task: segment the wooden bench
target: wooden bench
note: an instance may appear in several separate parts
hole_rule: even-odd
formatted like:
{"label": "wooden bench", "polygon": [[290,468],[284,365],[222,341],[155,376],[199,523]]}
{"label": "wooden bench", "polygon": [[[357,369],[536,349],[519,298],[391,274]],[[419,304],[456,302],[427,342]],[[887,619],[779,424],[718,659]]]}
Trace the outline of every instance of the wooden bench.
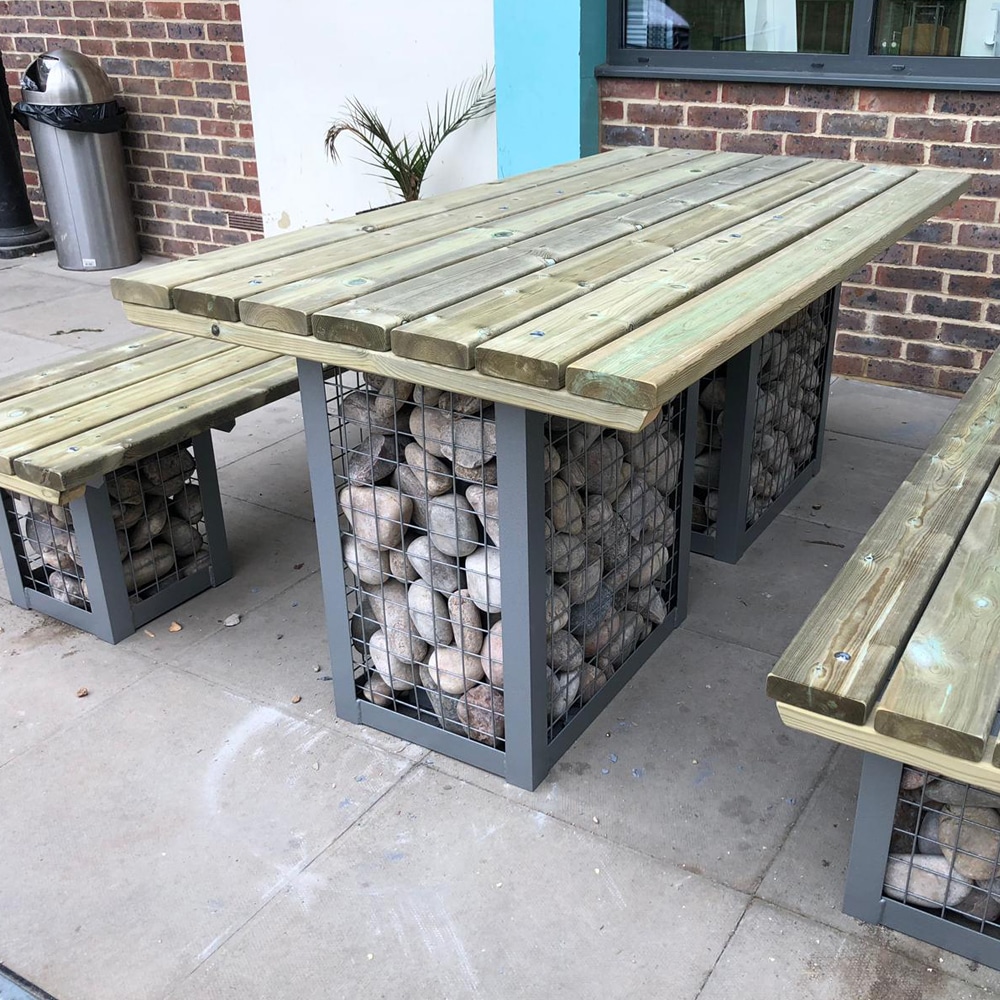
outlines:
{"label": "wooden bench", "polygon": [[[931,877],[945,895],[941,901],[895,883],[925,877],[926,856],[916,852],[915,827],[925,814],[956,814],[971,829],[983,818],[964,807],[1000,806],[1000,751],[996,728],[1000,685],[1000,358],[995,356],[986,366],[822,598],[766,681],[784,723],[866,752],[844,909],[866,920],[891,926],[1000,969],[1000,902],[971,918],[959,912],[961,891],[989,894],[979,882],[997,880],[1000,834],[978,851],[990,877],[964,875],[962,839],[951,855],[953,868]],[[904,763],[925,774],[908,773],[900,791]]]}
{"label": "wooden bench", "polygon": [[230,573],[210,429],[230,429],[237,417],[298,389],[295,361],[266,351],[218,343],[169,332],[141,336],[126,343],[0,380],[0,493],[4,514],[0,528],[0,550],[14,604],[43,612],[113,642],[209,586],[228,580]]}

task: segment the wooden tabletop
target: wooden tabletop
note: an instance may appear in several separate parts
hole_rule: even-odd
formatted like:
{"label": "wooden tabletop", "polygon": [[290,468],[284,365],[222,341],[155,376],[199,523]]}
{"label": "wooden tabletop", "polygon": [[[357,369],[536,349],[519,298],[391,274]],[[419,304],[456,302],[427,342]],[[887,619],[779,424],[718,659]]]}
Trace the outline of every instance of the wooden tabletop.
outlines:
{"label": "wooden tabletop", "polygon": [[847,276],[961,194],[971,178],[964,173],[787,157],[627,148],[550,168],[159,266],[112,280],[112,290],[135,322],[395,377],[632,430],[674,395]]}

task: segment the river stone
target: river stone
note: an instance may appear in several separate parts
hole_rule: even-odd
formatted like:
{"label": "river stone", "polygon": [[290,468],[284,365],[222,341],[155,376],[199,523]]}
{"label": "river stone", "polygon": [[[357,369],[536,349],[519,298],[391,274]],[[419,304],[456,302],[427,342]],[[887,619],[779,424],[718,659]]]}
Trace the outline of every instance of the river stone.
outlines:
{"label": "river stone", "polygon": [[900,789],[913,790],[923,787],[929,778],[928,772],[907,766],[903,768],[900,783]]}
{"label": "river stone", "polygon": [[557,720],[565,715],[576,700],[580,690],[581,676],[580,671],[573,671],[558,673],[547,667],[549,694],[549,712],[553,721]]}
{"label": "river stone", "polygon": [[578,638],[593,635],[613,610],[614,592],[602,582],[598,587],[594,597],[584,603],[572,605],[570,613],[569,631]]}
{"label": "river stone", "polygon": [[[719,492],[715,490],[707,490],[704,500],[704,506],[707,520],[714,524],[718,519],[720,510],[719,501]],[[672,533],[666,537],[672,539]]]}
{"label": "river stone", "polygon": [[139,503],[127,503],[112,499],[111,503],[113,524],[116,529],[127,531],[142,519],[144,513],[141,493]]}
{"label": "river stone", "polygon": [[620,514],[613,513],[611,518],[599,529],[599,533],[591,533],[590,541],[599,543],[602,551],[605,570],[613,570],[628,559],[634,543],[628,523]]}
{"label": "river stone", "polygon": [[138,475],[132,472],[119,471],[106,477],[108,491],[111,497],[123,504],[141,505],[143,501],[143,490]]}
{"label": "river stone", "polygon": [[546,443],[543,452],[543,471],[547,478],[552,477],[558,474],[562,464],[562,460],[557,449],[551,443]]}
{"label": "river stone", "polygon": [[490,540],[496,545],[500,545],[499,500],[499,492],[497,488],[485,485],[474,484],[467,487],[465,494],[466,498],[485,530]]}
{"label": "river stone", "polygon": [[408,659],[422,659],[427,649],[419,650],[423,643],[418,636],[412,636],[412,628],[409,616],[407,588],[401,583],[391,578],[380,584],[365,584],[364,589],[371,612],[371,616],[387,634],[391,640],[390,651],[395,655]]}
{"label": "river stone", "polygon": [[1000,915],[1000,901],[986,889],[977,887],[970,890],[968,895],[952,909],[973,918],[976,922],[985,921],[995,923]]}
{"label": "river stone", "polygon": [[660,576],[670,557],[670,549],[669,545],[647,544],[641,544],[629,560],[629,568],[635,567],[628,579],[628,586],[638,588],[650,585]]}
{"label": "river stone", "polygon": [[362,608],[356,609],[350,615],[350,628],[353,647],[363,654],[366,653],[368,643],[372,635],[379,630],[379,623],[375,620],[370,603],[366,596],[363,600]]}
{"label": "river stone", "polygon": [[651,486],[668,493],[676,486],[682,452],[681,441],[670,431],[670,438],[654,433],[644,438],[630,450],[626,456],[626,460],[636,472],[636,476]]}
{"label": "river stone", "polygon": [[[623,629],[623,620],[620,614],[612,610],[593,632],[588,632],[581,637],[585,655],[589,658],[593,657],[607,649],[615,637]],[[626,612],[631,616],[635,612]]]}
{"label": "river stone", "polygon": [[641,615],[635,611],[627,610],[619,615],[620,628],[612,633],[606,645],[597,646],[605,660],[614,668],[620,666],[634,650],[644,634],[644,621]]}
{"label": "river stone", "polygon": [[469,734],[466,724],[458,719],[457,711],[460,696],[446,693],[439,690],[436,686],[435,680],[425,664],[421,664],[419,674],[422,688],[421,695],[429,701],[442,726],[445,730],[467,738]]}
{"label": "river stone", "polygon": [[940,827],[941,813],[933,810],[924,810],[920,824],[919,833],[916,844],[917,851],[923,854],[942,854],[941,846]]}
{"label": "river stone", "polygon": [[581,534],[571,535],[555,532],[547,541],[547,560],[549,568],[555,573],[570,573],[582,566],[587,557],[587,538]]}
{"label": "river stone", "polygon": [[550,578],[547,583],[546,618],[547,633],[551,634],[566,627],[569,621],[570,609],[569,597],[564,588],[555,585]]}
{"label": "river stone", "polygon": [[411,397],[412,401],[418,406],[435,406],[443,394],[443,390],[432,387],[420,385],[415,385]]}
{"label": "river stone", "polygon": [[89,594],[86,582],[83,578],[56,570],[50,570],[47,577],[51,596],[57,600],[79,608],[86,608]]}
{"label": "river stone", "polygon": [[445,646],[451,644],[454,637],[446,599],[421,578],[409,586],[408,593],[409,615],[415,629],[422,638],[433,646]]}
{"label": "river stone", "polygon": [[360,442],[349,451],[346,472],[348,481],[365,485],[381,482],[394,471],[397,461],[396,436],[376,433]]}
{"label": "river stone", "polygon": [[480,397],[449,392],[442,392],[438,398],[436,404],[439,408],[463,415],[476,414],[482,411],[483,401]]}
{"label": "river stone", "polygon": [[437,497],[429,501],[427,510],[428,530],[432,544],[439,550],[447,555],[462,557],[473,553],[479,547],[479,532],[473,508],[464,496],[454,493],[449,493]]}
{"label": "river stone", "polygon": [[172,497],[183,488],[189,476],[182,473],[154,484],[142,476],[142,485],[147,501],[153,496]]}
{"label": "river stone", "polygon": [[487,678],[494,686],[503,687],[503,655],[502,620],[496,620],[488,630],[481,652],[481,663]]}
{"label": "river stone", "polygon": [[156,540],[152,545],[132,555],[122,563],[127,592],[135,594],[156,581],[161,580],[174,569],[175,556],[170,546]]}
{"label": "river stone", "polygon": [[699,405],[697,409],[696,426],[696,454],[700,454],[712,445],[718,446],[714,424],[710,420],[708,414],[704,407]]}
{"label": "river stone", "polygon": [[604,493],[621,486],[621,473],[624,460],[624,449],[616,437],[601,437],[584,452],[581,459],[585,479],[584,484],[587,490],[592,493]]}
{"label": "river stone", "polygon": [[477,418],[455,418],[453,426],[453,437],[441,444],[441,452],[445,458],[452,459],[457,467],[470,467],[481,466],[495,458],[497,446],[495,421]]}
{"label": "river stone", "polygon": [[383,630],[377,630],[369,640],[368,649],[374,667],[386,685],[397,691],[406,691],[414,687],[418,678],[419,665],[409,658],[405,659],[394,654],[391,649],[391,637]]}
{"label": "river stone", "polygon": [[926,783],[924,799],[959,807],[965,806],[1000,809],[1000,795],[946,779],[934,778]]}
{"label": "river stone", "polygon": [[965,899],[973,887],[966,883],[957,873],[951,873],[951,867],[947,858],[933,855],[917,855],[912,858],[907,854],[889,856],[885,874],[883,892],[889,898],[927,908],[936,909],[943,905],[955,906]]}
{"label": "river stone", "polygon": [[389,569],[389,575],[404,583],[408,583],[420,579],[420,575],[412,562],[408,559],[405,551],[412,540],[418,536],[411,533],[405,537],[400,548],[394,548],[387,550]]}
{"label": "river stone", "polygon": [[662,540],[673,539],[675,528],[673,514],[661,493],[640,479],[633,479],[617,500],[615,506],[616,512],[625,519],[633,538],[637,540],[641,538]]}
{"label": "river stone", "polygon": [[714,489],[718,489],[721,469],[721,451],[706,451],[696,457],[694,461],[693,482],[698,486]]}
{"label": "river stone", "polygon": [[548,485],[550,516],[556,530],[569,534],[577,534],[583,530],[584,525],[583,516],[584,510],[578,493],[570,488],[567,483],[558,477],[554,477]]}
{"label": "river stone", "polygon": [[1000,852],[1000,815],[995,810],[987,808],[967,807],[958,814],[950,812],[950,807],[946,807],[939,824],[941,851],[945,858],[954,863],[955,871],[968,879],[984,880],[993,878],[997,870],[997,859]]}
{"label": "river stone", "polygon": [[415,442],[409,442],[404,449],[405,463],[402,467],[415,479],[417,489],[405,491],[411,495],[422,497],[435,496],[454,491],[455,481],[449,465],[436,456],[430,454]]}
{"label": "river stone", "polygon": [[603,561],[601,547],[591,542],[587,542],[585,559],[575,571],[556,575],[556,582],[567,591],[571,604],[579,604],[592,598],[596,592],[603,575]]}
{"label": "river stone", "polygon": [[583,648],[580,643],[568,630],[563,629],[553,633],[547,644],[547,662],[550,667],[557,672],[561,671],[578,670],[583,666],[584,659]]}
{"label": "river stone", "polygon": [[181,448],[167,450],[150,456],[140,461],[138,466],[142,479],[148,484],[161,486],[179,477],[185,478],[192,473],[195,467],[195,460],[187,450]]}
{"label": "river stone", "polygon": [[364,388],[352,390],[343,396],[340,407],[340,415],[346,421],[361,427],[368,433],[383,433],[392,435],[396,433],[397,412],[405,402],[405,398],[396,398],[390,389],[394,384],[391,380],[384,385],[382,392],[371,392]]}
{"label": "river stone", "polygon": [[591,536],[596,537],[600,535],[603,527],[611,521],[616,516],[613,503],[603,496],[597,495],[589,498],[587,502],[584,514],[584,523],[585,531]]}
{"label": "river stone", "polygon": [[623,461],[620,467],[618,484],[613,487],[606,489],[603,495],[613,503],[617,500],[624,488],[629,485],[632,479],[632,468],[629,463]]}
{"label": "river stone", "polygon": [[782,375],[789,353],[789,344],[787,338],[776,332],[764,338],[760,356],[760,365],[758,379],[759,384],[763,385],[773,381]]}
{"label": "river stone", "polygon": [[435,687],[448,694],[459,695],[466,691],[473,683],[484,678],[485,674],[480,657],[450,646],[440,646],[433,649],[426,661],[426,666]]}
{"label": "river stone", "polygon": [[607,682],[609,678],[608,673],[602,668],[590,663],[585,663],[580,670],[580,694],[584,703],[590,700]]}
{"label": "river stone", "polygon": [[196,484],[186,483],[174,497],[170,505],[170,514],[184,520],[191,524],[195,524],[202,520],[204,515],[203,503],[200,489]]}
{"label": "river stone", "polygon": [[501,561],[499,548],[485,545],[480,547],[465,558],[465,568],[467,585],[470,596],[479,609],[488,613],[499,613],[501,609]]}
{"label": "river stone", "polygon": [[393,689],[389,686],[378,672],[371,672],[362,687],[362,695],[372,703],[382,707],[388,707],[393,703],[394,697]]}
{"label": "river stone", "polygon": [[456,712],[458,720],[468,725],[468,735],[474,739],[494,748],[504,737],[504,697],[502,691],[488,684],[475,684],[459,699]]}
{"label": "river stone", "polygon": [[129,545],[132,550],[139,550],[149,545],[154,537],[160,534],[167,522],[168,518],[167,503],[163,497],[155,496],[146,497],[145,515],[129,532]]}
{"label": "river stone", "polygon": [[177,557],[183,558],[193,555],[204,546],[204,538],[198,528],[181,519],[173,518],[168,518],[165,525],[157,537],[171,545]]}
{"label": "river stone", "polygon": [[481,614],[467,589],[454,591],[447,599],[447,608],[453,633],[453,643],[459,649],[469,653],[480,654],[484,640],[484,628]]}
{"label": "river stone", "polygon": [[650,585],[640,588],[630,588],[627,592],[625,608],[638,612],[654,624],[659,625],[666,619],[668,612],[667,605],[659,588],[654,585]]}
{"label": "river stone", "polygon": [[792,409],[790,417],[785,427],[790,449],[793,453],[812,443],[815,435],[815,426],[812,420],[800,410]]}
{"label": "river stone", "polygon": [[443,445],[451,443],[453,418],[451,414],[435,406],[431,407],[415,408],[411,411],[409,419],[409,430],[419,445],[432,456],[444,457]]}
{"label": "river stone", "polygon": [[42,521],[29,517],[25,524],[25,537],[34,544],[32,548],[40,554],[45,565],[56,570],[75,570],[82,558],[77,547],[74,532],[49,521]]}
{"label": "river stone", "polygon": [[496,486],[498,482],[497,460],[494,459],[482,465],[467,467],[454,462],[454,470],[456,478],[473,483],[479,483],[490,486]]}
{"label": "river stone", "polygon": [[443,595],[449,595],[461,587],[461,565],[455,557],[446,555],[436,548],[427,536],[422,535],[415,538],[406,548],[406,556],[421,578],[430,583],[432,587]]}
{"label": "river stone", "polygon": [[343,510],[356,535],[361,541],[378,548],[391,548],[400,546],[405,527],[410,521],[413,509],[413,499],[387,487],[350,484],[341,490],[339,498]]}
{"label": "river stone", "polygon": [[706,381],[701,387],[699,393],[699,403],[709,411],[725,409],[726,397],[726,379],[720,377]]}

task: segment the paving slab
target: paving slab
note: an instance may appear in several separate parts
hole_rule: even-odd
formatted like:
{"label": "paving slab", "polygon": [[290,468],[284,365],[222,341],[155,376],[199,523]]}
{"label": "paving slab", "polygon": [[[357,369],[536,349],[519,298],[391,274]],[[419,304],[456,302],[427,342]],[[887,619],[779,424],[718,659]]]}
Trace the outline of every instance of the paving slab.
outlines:
{"label": "paving slab", "polygon": [[6,317],[13,311],[25,306],[46,304],[53,300],[82,294],[89,290],[88,286],[73,278],[64,276],[66,272],[59,274],[41,274],[12,262],[0,262],[0,275],[3,287],[3,297],[0,301],[0,329],[6,329]]}
{"label": "paving slab", "polygon": [[[125,267],[101,270],[75,270],[71,271],[60,268],[58,264],[58,257],[55,250],[23,259],[19,262],[23,268],[44,278],[51,277],[71,277],[80,282],[109,288],[112,277],[128,275],[168,261],[172,258],[161,257],[153,255],[144,255],[139,262]],[[117,308],[121,308],[120,304],[116,303]]]}
{"label": "paving slab", "polygon": [[[65,727],[76,723],[104,705],[117,694],[156,668],[153,661],[132,651],[111,647],[90,635],[47,616],[3,602],[0,606],[0,766],[34,747]],[[77,696],[84,687],[88,693],[84,697]]]}
{"label": "paving slab", "polygon": [[695,998],[744,909],[745,896],[640,854],[609,844],[566,824],[433,770],[418,767],[328,851],[171,994],[172,1000],[198,996],[266,996],[271,999],[384,997],[596,997],[611,1000],[640,997]]}
{"label": "paving slab", "polygon": [[302,432],[303,426],[299,393],[292,395],[268,404],[238,418],[234,429],[228,432],[216,431],[213,435],[213,446],[218,469],[227,466],[279,441],[283,441]]}
{"label": "paving slab", "polygon": [[980,986],[951,976],[935,966],[902,955],[891,947],[891,938],[881,930],[871,929],[863,936],[833,933],[828,926],[756,900],[750,907],[700,995],[698,1000],[773,1000],[786,997],[798,1000],[943,1000],[977,1000],[992,995],[992,974]]}
{"label": "paving slab", "polygon": [[219,473],[220,488],[224,494],[253,503],[266,504],[269,508],[309,520],[314,518],[304,433],[300,432],[260,449],[249,455],[224,466]]}
{"label": "paving slab", "polygon": [[825,437],[823,463],[819,472],[786,507],[784,513],[820,525],[865,532],[874,522],[922,454],[921,450],[841,433],[829,432]]}
{"label": "paving slab", "polygon": [[[160,669],[44,744],[0,769],[0,796],[17,807],[0,813],[0,910],[3,914],[3,962],[54,995],[67,1000],[153,1000],[188,975],[351,825],[411,766],[410,762],[264,705],[246,700],[183,673]],[[266,996],[254,988],[243,996]]]}
{"label": "paving slab", "polygon": [[944,421],[958,403],[958,398],[839,377],[831,386],[826,430],[903,445],[921,450],[926,449]]}
{"label": "paving slab", "polygon": [[435,767],[593,832],[599,836],[744,891],[753,891],[809,796],[833,751],[831,745],[785,728],[764,691],[764,679],[773,662],[768,655],[683,629],[674,632],[610,705],[566,753],[535,792],[527,792],[436,753],[428,758]]}
{"label": "paving slab", "polygon": [[788,645],[808,615],[863,537],[863,533],[812,522],[783,514],[778,516],[748,549],[737,564],[728,564],[701,556],[692,555],[689,594],[689,609],[685,624],[687,628],[778,656]]}
{"label": "paving slab", "polygon": [[65,344],[43,342],[33,338],[22,336],[3,330],[2,323],[2,314],[0,314],[0,371],[4,376],[13,374],[53,362],[71,358],[79,352]]}

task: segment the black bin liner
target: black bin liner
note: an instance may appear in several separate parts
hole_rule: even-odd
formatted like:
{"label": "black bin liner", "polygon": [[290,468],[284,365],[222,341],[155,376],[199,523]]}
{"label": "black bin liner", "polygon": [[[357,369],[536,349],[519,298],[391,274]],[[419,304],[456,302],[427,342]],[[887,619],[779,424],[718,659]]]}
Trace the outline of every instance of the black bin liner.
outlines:
{"label": "black bin liner", "polygon": [[28,129],[30,120],[68,131],[95,133],[110,133],[119,131],[124,127],[126,116],[126,109],[115,100],[92,104],[64,105],[49,105],[19,102],[14,106],[13,113],[14,118],[23,128]]}

